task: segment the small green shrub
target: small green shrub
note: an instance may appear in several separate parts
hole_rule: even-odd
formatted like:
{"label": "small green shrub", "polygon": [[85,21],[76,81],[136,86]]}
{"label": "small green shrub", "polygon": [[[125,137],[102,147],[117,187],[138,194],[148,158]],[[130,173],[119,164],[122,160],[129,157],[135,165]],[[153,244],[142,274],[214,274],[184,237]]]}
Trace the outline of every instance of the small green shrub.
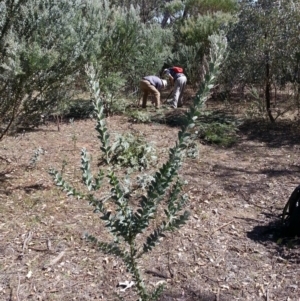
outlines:
{"label": "small green shrub", "polygon": [[185,150],[186,156],[190,158],[197,158],[199,155],[199,150],[197,142],[192,140],[193,141],[190,141],[187,145],[186,149]]}
{"label": "small green shrub", "polygon": [[119,99],[112,99],[111,102],[108,102],[107,105],[108,110],[109,114],[122,114],[126,113],[126,110],[129,105],[129,103],[126,99],[122,98],[117,98]]}
{"label": "small green shrub", "polygon": [[152,175],[146,174],[141,174],[143,175],[138,175],[137,178],[136,182],[138,186],[138,188],[140,188],[144,190],[145,189],[149,188],[150,184],[151,186],[152,181],[156,180],[155,179]]}
{"label": "small green shrub", "polygon": [[134,110],[134,111],[129,112],[130,121],[131,121],[135,123],[147,123],[151,122],[151,117],[148,112],[138,110]]}
{"label": "small green shrub", "polygon": [[83,119],[92,117],[94,113],[94,106],[92,102],[87,100],[75,100],[69,102],[67,107],[64,110],[62,114],[64,117],[71,118],[78,118]]}
{"label": "small green shrub", "polygon": [[198,113],[199,114],[194,131],[195,136],[206,143],[215,144],[220,146],[229,147],[236,143],[237,139],[237,135],[238,127],[241,123],[241,121],[235,117],[230,115],[225,112],[221,111],[203,111]]}
{"label": "small green shrub", "polygon": [[140,170],[148,169],[152,164],[156,162],[157,158],[155,154],[156,152],[155,148],[151,144],[147,143],[143,137],[133,135],[129,133],[124,135],[118,135],[115,143],[113,143],[111,148],[112,154],[111,164],[121,167],[129,167]]}
{"label": "small green shrub", "polygon": [[40,158],[40,156],[45,154],[45,150],[43,148],[39,147],[39,148],[34,150],[34,153],[30,159],[29,163],[29,167],[32,168],[36,167],[36,165]]}
{"label": "small green shrub", "polygon": [[222,146],[228,147],[233,145],[236,141],[237,140],[236,133],[236,126],[232,124],[213,122],[215,123],[207,124],[201,124],[199,128],[199,137],[205,141],[209,143],[216,144]]}

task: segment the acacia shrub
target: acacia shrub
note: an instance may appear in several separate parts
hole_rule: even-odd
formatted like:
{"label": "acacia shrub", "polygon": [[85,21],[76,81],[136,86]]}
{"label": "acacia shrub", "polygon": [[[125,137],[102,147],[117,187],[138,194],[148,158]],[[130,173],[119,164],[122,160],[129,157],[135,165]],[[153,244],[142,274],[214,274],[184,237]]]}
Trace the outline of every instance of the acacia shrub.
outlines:
{"label": "acacia shrub", "polygon": [[[101,144],[100,148],[107,168],[101,168],[95,176],[91,173],[91,158],[86,149],[82,149],[81,158],[82,181],[88,192],[81,192],[70,186],[62,177],[60,173],[52,169],[50,172],[56,184],[70,195],[88,200],[100,217],[111,236],[111,242],[105,242],[89,234],[86,237],[96,248],[107,254],[114,255],[122,260],[128,271],[132,275],[135,287],[140,300],[144,301],[157,300],[163,289],[161,284],[151,292],[145,286],[139,264],[142,256],[153,249],[159,242],[159,238],[164,236],[164,231],[173,231],[185,224],[189,215],[188,211],[183,211],[188,197],[181,192],[183,184],[178,173],[186,154],[185,150],[193,136],[191,132],[195,126],[201,108],[208,98],[210,91],[213,86],[226,50],[226,39],[221,36],[211,36],[212,43],[211,58],[208,70],[190,109],[185,115],[185,122],[178,133],[178,138],[174,147],[169,149],[169,159],[154,174],[150,181],[144,174],[138,177],[138,185],[144,188],[141,194],[137,196],[137,191],[133,189],[132,180],[127,178],[122,182],[116,175],[113,162],[114,150],[110,142],[110,137],[104,114],[103,101],[99,87],[99,81],[94,70],[89,67],[90,85],[95,99],[96,127]],[[108,180],[111,188],[109,195],[101,189],[105,180]],[[153,220],[162,206],[161,220],[153,224]],[[139,201],[137,208],[132,206],[130,201],[134,198]],[[143,237],[144,243],[138,243]],[[149,183],[146,190],[144,184]]]}

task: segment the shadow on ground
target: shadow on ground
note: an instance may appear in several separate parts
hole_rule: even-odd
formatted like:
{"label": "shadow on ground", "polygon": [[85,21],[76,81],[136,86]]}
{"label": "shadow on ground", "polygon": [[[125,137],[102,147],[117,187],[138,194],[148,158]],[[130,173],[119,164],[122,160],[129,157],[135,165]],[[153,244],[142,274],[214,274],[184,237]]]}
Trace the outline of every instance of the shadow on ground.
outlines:
{"label": "shadow on ground", "polygon": [[179,109],[170,109],[165,111],[165,112],[157,114],[155,114],[152,116],[151,117],[151,121],[154,122],[162,124],[165,124],[172,127],[179,127],[185,124],[186,118],[185,114],[186,110],[185,108],[181,109],[177,108]]}
{"label": "shadow on ground", "polygon": [[223,293],[217,292],[219,293],[201,292],[195,291],[188,289],[183,289],[182,292],[178,293],[165,292],[159,299],[159,301],[213,301],[217,300],[222,301],[230,301],[232,300],[232,296],[221,294]]}
{"label": "shadow on ground", "polygon": [[[260,175],[265,175],[269,179],[280,179],[281,177],[290,176],[300,177],[300,165],[294,164],[292,165],[290,164],[285,167],[279,166],[272,167],[266,168],[263,166],[256,170],[251,170],[250,168],[238,167],[229,167],[221,163],[213,165],[212,170],[216,172],[215,176],[221,179],[223,187],[228,191],[234,192],[238,191],[240,192],[244,191],[244,193],[248,195],[255,194],[258,190],[262,192],[266,193],[271,189],[266,183],[261,181]],[[227,181],[228,179],[232,179],[232,182]],[[263,156],[263,153],[260,155]]]}
{"label": "shadow on ground", "polygon": [[[0,170],[0,183],[3,183],[8,181],[11,176],[12,172],[13,174],[14,169],[11,167],[7,167],[3,168],[3,170]],[[0,161],[1,163],[1,159]]]}
{"label": "shadow on ground", "polygon": [[252,140],[266,143],[270,147],[292,146],[299,145],[300,137],[300,126],[298,123],[291,121],[276,121],[275,123],[265,120],[250,120],[244,122],[239,128],[240,132],[246,136],[248,140]]}
{"label": "shadow on ground", "polygon": [[[275,148],[286,146],[291,147],[296,147],[300,149],[299,140],[300,142],[300,124],[290,120],[279,120],[272,124],[269,120],[245,120],[243,122],[235,117],[229,112],[218,110],[206,115],[199,116],[199,122],[208,124],[216,122],[223,123],[234,123],[238,127],[239,133],[245,137],[248,140],[256,141],[266,143],[268,147]],[[186,106],[182,108],[168,110],[164,113],[156,114],[151,117],[153,122],[162,123],[171,126],[180,126],[184,124],[185,120],[185,114],[189,107]]]}
{"label": "shadow on ground", "polygon": [[[184,124],[186,120],[186,114],[190,107],[185,106],[180,108],[174,109],[167,109],[165,112],[153,115],[150,119],[154,122],[161,123],[171,126],[180,126]],[[197,119],[197,123],[207,124],[214,123],[232,123],[239,124],[239,120],[227,112],[220,110],[211,111],[201,112]]]}
{"label": "shadow on ground", "polygon": [[[285,230],[282,223],[280,218],[278,217],[272,219],[268,224],[255,226],[252,230],[247,233],[247,237],[252,240],[256,242],[265,245],[269,252],[281,260],[285,260],[291,263],[300,264],[300,238],[296,237],[289,237],[285,235]],[[267,216],[270,214],[266,213],[264,214]]]}

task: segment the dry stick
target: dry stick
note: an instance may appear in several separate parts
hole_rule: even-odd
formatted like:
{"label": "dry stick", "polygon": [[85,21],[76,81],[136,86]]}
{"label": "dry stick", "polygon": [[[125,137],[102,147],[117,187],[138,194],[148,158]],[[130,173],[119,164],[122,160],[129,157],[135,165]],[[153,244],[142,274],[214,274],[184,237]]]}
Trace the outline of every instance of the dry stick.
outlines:
{"label": "dry stick", "polygon": [[224,224],[216,229],[212,232],[211,233],[210,235],[212,235],[219,230],[225,227],[235,221],[233,220],[232,220],[229,222]]}
{"label": "dry stick", "polygon": [[164,103],[166,103],[169,98],[173,92],[173,88],[170,93],[167,97],[163,102]]}
{"label": "dry stick", "polygon": [[31,232],[33,231],[30,231],[28,232],[23,244],[22,252],[24,253],[24,252],[32,238],[33,233]]}
{"label": "dry stick", "polygon": [[269,301],[269,289],[267,289],[266,296],[266,301]]}
{"label": "dry stick", "polygon": [[14,298],[13,293],[13,287],[10,286],[10,292],[9,301],[13,301]]}
{"label": "dry stick", "polygon": [[51,241],[48,237],[46,244],[47,244],[47,248],[50,252],[52,248],[51,244]]}
{"label": "dry stick", "polygon": [[33,231],[29,231],[26,236],[23,243],[22,252],[19,256],[20,259],[22,259],[24,255],[25,251],[25,250],[28,246],[28,245],[32,238],[33,233],[31,232]]}
{"label": "dry stick", "polygon": [[170,274],[170,277],[173,278],[174,276],[173,270],[172,270],[170,262],[170,253],[169,251],[167,256],[168,260],[168,270]]}
{"label": "dry stick", "polygon": [[16,295],[17,296],[17,300],[20,301],[19,296],[20,282],[20,276],[18,272],[18,285]]}
{"label": "dry stick", "polygon": [[157,276],[158,277],[167,279],[170,278],[166,273],[153,270],[148,269],[144,271],[146,272],[144,273],[150,274],[154,276]]}
{"label": "dry stick", "polygon": [[216,297],[216,301],[220,301],[220,289],[219,287],[217,293]]}
{"label": "dry stick", "polygon": [[43,268],[43,270],[44,270],[52,266],[61,260],[65,253],[65,251],[62,251],[60,254],[51,261],[50,260],[49,264],[45,264]]}

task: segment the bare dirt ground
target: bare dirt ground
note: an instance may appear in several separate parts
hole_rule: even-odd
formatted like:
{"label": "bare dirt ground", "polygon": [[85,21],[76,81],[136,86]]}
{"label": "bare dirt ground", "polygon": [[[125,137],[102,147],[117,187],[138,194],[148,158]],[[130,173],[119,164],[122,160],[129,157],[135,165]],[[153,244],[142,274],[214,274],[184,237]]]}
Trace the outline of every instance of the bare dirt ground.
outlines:
{"label": "bare dirt ground", "polygon": [[[300,270],[299,249],[297,238],[284,245],[277,238],[278,217],[294,188],[299,184],[300,168],[300,130],[289,122],[279,122],[274,125],[253,122],[244,125],[240,128],[238,144],[228,149],[199,143],[200,156],[196,159],[186,158],[180,172],[181,176],[188,181],[184,191],[189,194],[188,210],[192,213],[188,223],[177,232],[167,234],[158,246],[139,262],[148,288],[154,287],[159,283],[166,283],[165,292],[161,300],[189,301],[194,300],[232,300],[300,301]],[[67,196],[56,187],[48,173],[50,167],[57,168],[75,186],[80,180],[80,150],[85,146],[95,159],[99,154],[99,143],[93,119],[62,124],[59,132],[56,125],[51,123],[36,130],[4,138],[0,146],[0,300],[12,301],[35,300],[117,300],[118,283],[132,280],[120,260],[100,253],[82,238],[88,232],[107,242],[108,236],[98,216],[86,202]],[[146,124],[131,124],[125,116],[114,116],[107,119],[111,134],[133,132],[138,133],[155,144],[161,164],[166,160],[168,149],[174,144],[179,128],[156,123]],[[137,300],[132,287],[121,293],[127,300]],[[34,155],[39,148],[43,150],[35,163]]]}

